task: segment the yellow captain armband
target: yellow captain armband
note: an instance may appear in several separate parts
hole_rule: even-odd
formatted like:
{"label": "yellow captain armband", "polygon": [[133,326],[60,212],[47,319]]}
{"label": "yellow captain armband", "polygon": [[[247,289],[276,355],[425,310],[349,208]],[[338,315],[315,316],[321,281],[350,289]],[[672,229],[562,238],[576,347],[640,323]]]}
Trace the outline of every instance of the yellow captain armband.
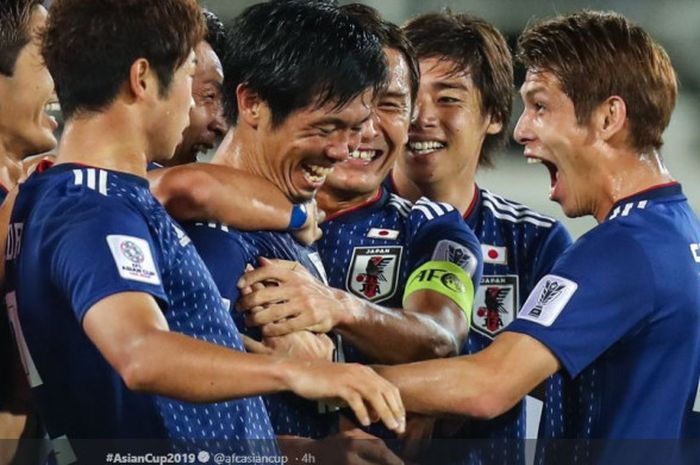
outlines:
{"label": "yellow captain armband", "polygon": [[475,290],[470,276],[459,266],[453,263],[445,261],[429,261],[413,271],[406,284],[402,302],[404,306],[410,295],[417,291],[424,290],[431,290],[444,295],[454,301],[464,311],[469,327],[471,323],[471,316]]}

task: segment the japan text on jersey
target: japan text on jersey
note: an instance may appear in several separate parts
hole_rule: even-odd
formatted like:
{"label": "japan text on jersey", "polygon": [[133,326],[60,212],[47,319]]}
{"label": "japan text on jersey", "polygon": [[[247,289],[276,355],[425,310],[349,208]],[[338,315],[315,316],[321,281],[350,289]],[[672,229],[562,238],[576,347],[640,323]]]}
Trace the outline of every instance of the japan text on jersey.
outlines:
{"label": "japan text on jersey", "polygon": [[[93,438],[109,439],[140,438],[200,441],[224,440],[232,452],[249,453],[259,447],[275,454],[274,436],[261,398],[255,397],[226,402],[194,404],[156,395],[131,391],[86,335],[81,325],[82,319],[95,303],[109,296],[124,292],[137,292],[152,295],[162,309],[170,330],[236,350],[244,350],[239,335],[207,270],[186,236],[151,195],[146,180],[129,174],[66,164],[33,175],[21,188],[12,214],[11,255],[7,261],[8,303],[12,321],[31,386],[51,438],[67,439],[62,444],[63,458],[88,452],[79,450],[74,439]],[[248,439],[268,439],[254,447]]]}

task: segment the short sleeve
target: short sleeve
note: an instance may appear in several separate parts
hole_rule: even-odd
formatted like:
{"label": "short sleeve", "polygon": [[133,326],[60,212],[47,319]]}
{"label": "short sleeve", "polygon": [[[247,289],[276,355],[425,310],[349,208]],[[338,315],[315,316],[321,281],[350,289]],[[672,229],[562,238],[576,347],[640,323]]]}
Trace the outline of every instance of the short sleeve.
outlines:
{"label": "short sleeve", "polygon": [[[471,278],[475,290],[479,287],[483,266],[483,261],[480,244],[472,230],[468,227],[459,213],[454,210],[443,215],[421,222],[409,245],[409,253],[407,264],[409,270],[415,270],[428,261],[446,261],[459,265]],[[411,211],[411,220],[415,223],[415,211]]]}
{"label": "short sleeve", "polygon": [[552,351],[573,378],[591,363],[617,342],[639,329],[650,316],[654,306],[652,290],[655,285],[651,265],[642,247],[628,236],[608,227],[605,232],[581,240],[559,259],[552,270],[539,281],[518,314],[518,318],[507,327],[506,331],[523,333],[536,338]]}
{"label": "short sleeve", "polygon": [[145,292],[156,298],[162,306],[167,306],[168,301],[162,283],[160,268],[161,256],[145,218],[141,213],[120,201],[96,195],[82,198],[45,224],[48,229],[45,253],[50,254],[51,278],[57,288],[62,290],[70,302],[78,321],[82,321],[87,311],[100,300],[120,292]]}

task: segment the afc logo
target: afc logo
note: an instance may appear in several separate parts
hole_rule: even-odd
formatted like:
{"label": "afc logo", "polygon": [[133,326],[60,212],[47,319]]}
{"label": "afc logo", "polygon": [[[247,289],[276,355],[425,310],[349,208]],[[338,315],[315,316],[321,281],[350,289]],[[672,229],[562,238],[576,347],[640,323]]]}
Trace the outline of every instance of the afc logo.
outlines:
{"label": "afc logo", "polygon": [[690,246],[691,252],[696,263],[700,263],[700,243],[693,243],[695,244],[690,244]]}

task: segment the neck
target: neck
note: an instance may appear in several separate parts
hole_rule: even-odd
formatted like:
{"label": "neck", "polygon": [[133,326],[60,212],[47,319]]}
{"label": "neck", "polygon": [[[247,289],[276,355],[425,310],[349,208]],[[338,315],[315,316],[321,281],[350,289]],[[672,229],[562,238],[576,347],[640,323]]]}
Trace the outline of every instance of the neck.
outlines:
{"label": "neck", "polygon": [[593,212],[598,223],[603,222],[608,215],[614,204],[623,199],[653,187],[674,181],[657,152],[651,151],[647,153],[624,152],[608,156],[608,160],[602,160],[600,165],[603,172],[601,176],[604,181],[603,195]]}
{"label": "neck", "polygon": [[16,186],[20,179],[23,173],[21,159],[14,154],[6,150],[4,145],[0,144],[0,184],[9,191]]}
{"label": "neck", "polygon": [[147,153],[148,149],[144,130],[138,117],[117,102],[107,111],[73,118],[67,122],[60,142],[56,163],[78,163],[111,170],[124,172],[146,178],[146,165],[150,160]]}
{"label": "neck", "polygon": [[460,213],[464,215],[471,204],[475,193],[475,187],[474,172],[470,175],[466,174],[454,175],[442,180],[430,183],[416,183],[411,180],[401,168],[399,164],[396,164],[392,173],[392,179],[398,191],[399,195],[413,202],[424,196],[433,201],[440,202],[446,202],[457,208]]}
{"label": "neck", "polygon": [[259,164],[255,161],[259,159],[254,138],[243,129],[232,127],[226,135],[212,159],[212,163],[228,166],[268,179],[259,168]]}
{"label": "neck", "polygon": [[368,193],[358,194],[331,188],[328,186],[323,186],[316,196],[317,206],[325,212],[327,216],[334,216],[345,211],[355,208],[370,201],[377,196],[381,189],[380,187]]}

